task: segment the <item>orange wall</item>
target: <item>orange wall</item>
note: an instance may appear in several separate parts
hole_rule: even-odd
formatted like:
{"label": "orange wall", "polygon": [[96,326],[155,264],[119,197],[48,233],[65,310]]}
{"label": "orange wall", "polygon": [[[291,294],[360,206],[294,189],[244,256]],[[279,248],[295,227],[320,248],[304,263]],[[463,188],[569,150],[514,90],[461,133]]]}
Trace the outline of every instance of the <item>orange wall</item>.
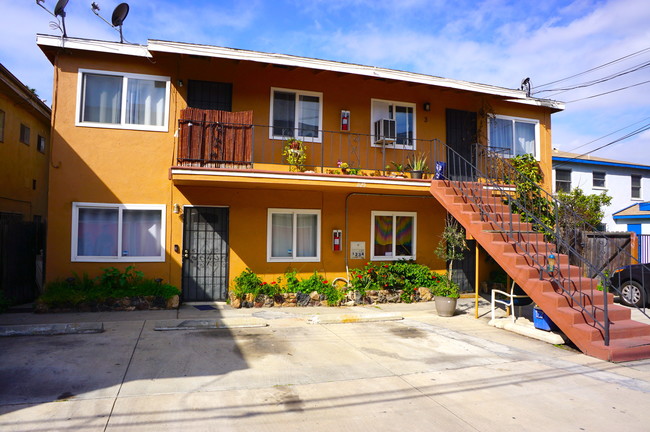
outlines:
{"label": "orange wall", "polygon": [[[322,208],[322,261],[313,265],[304,264],[299,270],[309,273],[315,269],[331,275],[340,275],[345,271],[342,252],[331,252],[330,238],[332,228],[345,229],[345,196],[350,192],[286,191],[281,188],[258,191],[211,183],[206,187],[174,187],[169,178],[169,167],[174,165],[177,140],[174,135],[180,110],[185,107],[186,86],[179,87],[177,83],[191,79],[233,82],[233,111],[253,110],[255,124],[269,124],[270,87],[323,92],[323,129],[338,131],[340,109],[351,110],[351,132],[370,133],[370,98],[416,103],[417,138],[445,140],[445,108],[477,111],[486,105],[486,97],[466,92],[339,75],[334,73],[295,69],[291,70],[254,63],[157,54],[154,62],[148,59],[77,51],[71,53],[61,52],[55,60],[54,126],[52,159],[54,168],[50,169],[50,188],[47,280],[69,276],[72,271],[94,275],[107,266],[125,267],[128,263],[70,263],[71,212],[73,202],[167,204],[166,263],[138,263],[137,267],[151,277],[160,277],[180,285],[180,255],[173,251],[173,245],[182,245],[182,218],[172,213],[172,205],[223,205],[231,207],[231,278],[247,266],[261,273],[272,275],[284,272],[288,264],[266,263],[266,236],[266,211],[267,207]],[[171,76],[169,132],[152,132],[75,126],[78,68]],[[438,269],[445,267],[431,254],[443,225],[443,209],[431,198],[373,198],[355,196],[349,199],[349,241],[365,241],[367,257],[370,252],[370,210],[414,210],[418,212],[418,261]],[[497,113],[539,119],[541,123],[544,164],[550,179],[550,117],[547,109],[492,101]],[[421,109],[424,102],[431,102],[431,112],[426,113]],[[363,263],[350,261],[351,268]]]}
{"label": "orange wall", "polygon": [[[0,110],[5,111],[4,130],[4,138],[0,143],[0,212],[19,213],[23,215],[23,220],[31,221],[34,216],[40,216],[45,219],[47,212],[47,178],[49,157],[50,127],[50,119],[45,117],[29,105],[23,98],[4,85],[0,83]],[[29,145],[20,142],[21,122],[30,128],[30,140]],[[37,139],[39,135],[45,137],[46,143],[44,154],[37,150]],[[36,184],[34,190],[34,180]]]}

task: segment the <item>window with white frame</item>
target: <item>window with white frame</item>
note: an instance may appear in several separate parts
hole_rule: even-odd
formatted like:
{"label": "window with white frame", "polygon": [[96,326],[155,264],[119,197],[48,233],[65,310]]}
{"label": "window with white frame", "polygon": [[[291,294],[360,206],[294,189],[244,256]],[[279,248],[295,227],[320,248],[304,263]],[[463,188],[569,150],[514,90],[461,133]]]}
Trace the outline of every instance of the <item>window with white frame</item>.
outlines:
{"label": "window with white frame", "polygon": [[631,175],[631,198],[636,199],[641,199],[642,195],[641,190],[641,178],[643,178],[639,175]]}
{"label": "window with white frame", "polygon": [[294,209],[268,209],[267,236],[267,261],[272,262],[290,262],[294,261],[311,262],[320,261],[320,226],[321,210]]}
{"label": "window with white frame", "polygon": [[73,205],[72,242],[72,261],[107,262],[117,262],[121,261],[136,262],[160,262],[165,260],[165,228],[164,205],[114,204],[92,203],[75,203]]}
{"label": "window with white frame", "polygon": [[276,139],[297,138],[305,141],[316,142],[321,142],[322,118],[322,93],[272,88],[271,91],[271,124],[270,139]]}
{"label": "window with white frame", "polygon": [[569,169],[555,169],[556,181],[556,192],[560,192],[569,193],[571,190],[571,175],[572,171]]}
{"label": "window with white frame", "polygon": [[371,132],[373,138],[372,142],[375,143],[381,138],[375,136],[375,125],[377,121],[384,120],[390,120],[394,121],[395,129],[395,137],[394,145],[398,147],[415,148],[416,130],[415,125],[416,105],[412,103],[389,101],[385,100],[371,99],[371,121],[372,119]]}
{"label": "window with white frame", "polygon": [[509,156],[517,156],[527,154],[531,154],[539,159],[539,121],[536,120],[502,116],[497,115],[488,119],[488,134],[489,146],[493,149],[502,151]]}
{"label": "window with white frame", "polygon": [[416,259],[416,213],[410,212],[390,212],[374,211],[370,213],[372,218],[371,237],[371,260],[387,260]]}
{"label": "window with white frame", "polygon": [[593,188],[602,189],[606,187],[606,173],[601,171],[594,171],[592,174],[592,186]]}
{"label": "window with white frame", "polygon": [[170,77],[89,70],[80,70],[79,76],[77,124],[85,126],[106,127],[143,130],[162,131],[168,131]]}

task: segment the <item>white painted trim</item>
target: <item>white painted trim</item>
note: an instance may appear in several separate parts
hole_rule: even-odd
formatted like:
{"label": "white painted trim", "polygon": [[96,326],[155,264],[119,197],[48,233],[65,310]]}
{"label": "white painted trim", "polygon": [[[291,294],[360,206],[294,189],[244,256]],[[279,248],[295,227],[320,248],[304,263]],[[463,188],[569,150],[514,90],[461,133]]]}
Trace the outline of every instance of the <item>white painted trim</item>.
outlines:
{"label": "white painted trim", "polygon": [[[116,129],[168,132],[169,130],[170,90],[171,79],[167,76],[148,75],[116,71],[85,69],[79,68],[78,73],[76,103],[75,126]],[[81,120],[83,93],[83,78],[85,74],[106,75],[122,77],[122,85],[121,116],[119,124],[90,122]],[[130,124],[126,124],[126,115],[127,111],[126,102],[128,81],[131,79],[136,79],[154,81],[161,81],[165,82],[165,98],[163,118],[163,126],[157,126]]]}
{"label": "white painted trim", "polygon": [[[370,254],[370,261],[388,261],[411,260],[415,260],[417,256],[417,212],[403,212],[381,211],[371,211],[371,231]],[[413,217],[413,242],[412,246],[413,252],[413,256],[375,256],[374,252],[375,236],[375,216],[391,216],[393,220],[392,223],[392,237],[393,253],[395,252],[396,238],[395,222],[397,216]]]}
{"label": "white painted trim", "polygon": [[431,185],[430,182],[415,182],[403,180],[395,180],[387,178],[379,179],[370,176],[350,177],[312,174],[308,175],[295,175],[276,173],[260,173],[250,172],[243,170],[241,172],[229,171],[203,171],[181,168],[183,169],[172,169],[171,175],[201,175],[221,177],[246,177],[258,179],[306,180],[315,181],[326,181],[336,183],[357,183],[357,187],[364,187],[368,184],[395,185],[420,187],[424,189],[429,189]]}
{"label": "white painted trim", "polygon": [[[541,153],[540,130],[540,120],[528,118],[503,115],[498,114],[494,114],[493,117],[500,119],[511,120],[515,122],[530,123],[535,125],[535,159],[540,162],[541,159]],[[492,118],[488,116],[488,145],[490,145],[490,123]],[[514,130],[513,131],[513,139],[514,137]],[[512,127],[514,128],[514,122]]]}
{"label": "white painted trim", "polygon": [[[275,87],[271,87],[270,91],[269,114],[270,112],[269,125],[269,139],[278,140],[284,140],[290,137],[274,135],[274,115],[273,111],[274,103],[274,92],[277,91],[296,94],[295,95],[294,131],[296,134],[295,138],[305,142],[303,143],[315,142],[322,143],[323,104],[323,93],[319,92],[307,91]],[[299,97],[303,95],[317,97],[319,98],[319,112],[318,137],[308,137],[298,136],[299,112]]]}
{"label": "white painted trim", "polygon": [[[72,202],[71,257],[71,262],[165,262],[166,253],[165,240],[167,235],[166,230],[166,205],[150,204],[118,204],[104,203]],[[122,249],[122,215],[124,210],[156,210],[160,211],[161,221],[161,237],[160,242],[161,252],[160,256],[145,257],[139,256],[123,256],[119,255],[114,257],[86,256],[80,256],[77,254],[79,213],[79,208],[118,209],[118,220],[117,249],[119,254]]]}
{"label": "white painted trim", "polygon": [[[321,241],[322,237],[321,228],[321,222],[322,218],[320,209],[300,209],[278,208],[268,208],[267,213],[267,262],[320,262],[321,252]],[[272,257],[272,215],[278,213],[287,214],[291,214],[293,218],[292,247],[292,257]],[[297,225],[296,221],[299,214],[309,214],[317,216],[317,222],[316,257],[296,257],[297,243]]]}
{"label": "white painted trim", "polygon": [[[417,150],[417,104],[409,102],[371,98],[370,105],[371,103],[370,112],[370,126],[371,146],[378,148],[384,147],[394,149],[398,149]],[[413,108],[413,146],[399,145],[395,143],[389,145],[375,144],[374,127],[374,102],[381,102],[393,105],[393,115],[395,115],[395,105],[404,107]]]}
{"label": "white painted trim", "polygon": [[490,85],[450,79],[410,72],[387,69],[378,67],[361,65],[272,53],[267,53],[238,49],[196,44],[148,39],[147,47],[152,52],[161,52],[200,55],[210,57],[256,62],[307,68],[365,76],[402,81],[469,91],[506,97],[509,102],[543,106],[559,110],[564,110],[564,103],[542,99],[529,98],[523,90],[511,89]]}
{"label": "white painted trim", "polygon": [[60,36],[37,34],[36,45],[43,46],[83,50],[87,51],[100,52],[150,58],[153,57],[146,46],[134,44],[126,44],[115,42],[95,40],[75,38],[63,38]]}

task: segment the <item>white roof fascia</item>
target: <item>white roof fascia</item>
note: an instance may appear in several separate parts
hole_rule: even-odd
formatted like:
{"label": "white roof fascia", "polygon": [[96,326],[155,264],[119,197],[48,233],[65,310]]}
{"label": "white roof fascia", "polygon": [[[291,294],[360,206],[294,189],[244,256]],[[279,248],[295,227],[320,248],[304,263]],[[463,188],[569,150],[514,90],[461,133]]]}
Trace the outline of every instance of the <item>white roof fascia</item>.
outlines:
{"label": "white roof fascia", "polygon": [[151,58],[152,56],[146,46],[133,44],[126,44],[114,42],[73,38],[64,38],[57,36],[38,34],[36,42],[40,46],[45,46],[65,48],[75,49],[88,51],[101,52],[134,56]]}
{"label": "white roof fascia", "polygon": [[264,63],[268,63],[286,66],[303,67],[321,70],[367,76],[377,78],[391,79],[395,80],[476,92],[506,97],[510,102],[549,107],[556,109],[564,109],[564,105],[554,101],[543,100],[527,97],[524,91],[471,82],[455,80],[417,73],[332,61],[301,57],[282,54],[268,53],[205,45],[156,40],[148,40],[148,47],[150,51],[203,56]]}

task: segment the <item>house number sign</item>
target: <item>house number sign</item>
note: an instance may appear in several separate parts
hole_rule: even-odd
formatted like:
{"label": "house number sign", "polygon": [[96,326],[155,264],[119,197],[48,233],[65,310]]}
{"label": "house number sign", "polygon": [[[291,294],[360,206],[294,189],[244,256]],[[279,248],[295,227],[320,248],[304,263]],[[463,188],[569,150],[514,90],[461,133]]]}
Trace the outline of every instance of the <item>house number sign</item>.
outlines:
{"label": "house number sign", "polygon": [[350,245],[350,258],[353,259],[365,259],[365,242],[351,242]]}

